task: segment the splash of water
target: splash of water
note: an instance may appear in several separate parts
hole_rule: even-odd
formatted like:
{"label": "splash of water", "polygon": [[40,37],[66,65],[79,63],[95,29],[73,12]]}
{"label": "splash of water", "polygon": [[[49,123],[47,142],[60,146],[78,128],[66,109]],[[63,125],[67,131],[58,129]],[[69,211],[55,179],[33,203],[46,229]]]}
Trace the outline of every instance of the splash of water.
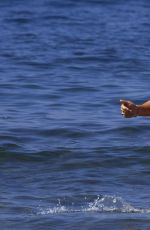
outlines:
{"label": "splash of water", "polygon": [[128,213],[133,212],[137,212],[140,210],[135,208],[128,203],[126,202],[120,197],[110,196],[106,195],[102,197],[97,196],[99,197],[93,201],[95,202],[90,202],[85,210],[85,211],[89,211],[106,212],[123,212]]}
{"label": "splash of water", "polygon": [[85,197],[83,202],[83,200],[81,200],[76,203],[80,204],[82,203],[82,205],[78,205],[75,203],[71,203],[66,205],[60,200],[58,202],[55,206],[46,208],[39,208],[37,214],[42,215],[55,214],[77,212],[102,212],[100,213],[108,212],[127,213],[150,213],[150,209],[146,209],[136,208],[131,205],[125,201],[120,197],[104,195],[105,196],[97,196],[97,198],[92,201],[90,201],[89,203],[88,198]]}

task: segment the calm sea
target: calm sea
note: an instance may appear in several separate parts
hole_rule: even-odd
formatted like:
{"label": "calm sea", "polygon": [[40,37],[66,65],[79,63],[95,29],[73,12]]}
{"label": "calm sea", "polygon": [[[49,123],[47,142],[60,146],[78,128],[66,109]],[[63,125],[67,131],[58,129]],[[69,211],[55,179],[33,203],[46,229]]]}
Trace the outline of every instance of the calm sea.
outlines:
{"label": "calm sea", "polygon": [[120,114],[119,99],[133,100],[137,104],[149,100],[150,84],[150,1],[145,0],[27,0],[1,0],[0,5],[0,160],[0,230],[7,230],[61,230],[65,229],[72,230],[150,230],[150,118],[141,118],[124,119]]}

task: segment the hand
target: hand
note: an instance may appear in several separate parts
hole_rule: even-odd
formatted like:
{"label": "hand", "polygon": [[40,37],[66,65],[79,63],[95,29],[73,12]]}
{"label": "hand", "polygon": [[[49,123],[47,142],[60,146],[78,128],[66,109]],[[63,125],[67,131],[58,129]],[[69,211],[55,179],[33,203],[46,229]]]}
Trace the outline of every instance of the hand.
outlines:
{"label": "hand", "polygon": [[129,118],[134,117],[138,115],[138,106],[133,103],[134,102],[124,100],[120,100],[121,106],[121,113],[125,118]]}

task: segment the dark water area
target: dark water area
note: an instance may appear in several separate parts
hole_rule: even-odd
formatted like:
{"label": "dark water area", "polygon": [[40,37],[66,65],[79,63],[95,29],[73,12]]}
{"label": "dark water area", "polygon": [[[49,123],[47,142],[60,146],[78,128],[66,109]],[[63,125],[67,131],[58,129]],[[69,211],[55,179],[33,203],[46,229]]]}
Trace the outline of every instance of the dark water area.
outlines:
{"label": "dark water area", "polygon": [[150,2],[146,0],[119,0],[64,0],[38,0],[34,1],[1,0],[0,5],[0,127],[0,229],[5,230],[30,229],[34,230],[59,229],[77,229],[94,230],[98,229],[125,230],[150,230],[150,163],[149,118],[139,117],[125,120],[120,114],[119,99],[126,99],[132,100],[137,104],[149,100],[150,66]]}

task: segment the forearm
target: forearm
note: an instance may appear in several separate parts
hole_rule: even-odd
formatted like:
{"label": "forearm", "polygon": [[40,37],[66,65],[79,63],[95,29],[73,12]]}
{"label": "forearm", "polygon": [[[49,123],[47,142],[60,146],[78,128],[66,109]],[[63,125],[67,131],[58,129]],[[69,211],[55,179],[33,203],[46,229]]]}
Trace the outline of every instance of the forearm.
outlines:
{"label": "forearm", "polygon": [[144,104],[140,105],[138,105],[138,114],[136,115],[141,116],[150,116],[150,101],[145,102]]}

